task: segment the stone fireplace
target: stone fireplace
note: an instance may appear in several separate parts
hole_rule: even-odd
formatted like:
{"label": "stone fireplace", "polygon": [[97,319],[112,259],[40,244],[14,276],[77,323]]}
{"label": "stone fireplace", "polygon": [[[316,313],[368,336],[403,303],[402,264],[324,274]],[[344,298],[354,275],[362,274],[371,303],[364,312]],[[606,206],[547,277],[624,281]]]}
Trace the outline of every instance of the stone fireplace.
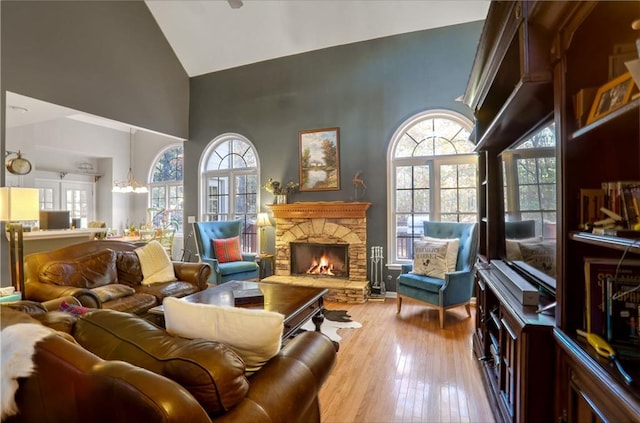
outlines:
{"label": "stone fireplace", "polygon": [[[369,292],[367,274],[366,211],[371,203],[353,202],[301,202],[299,203],[270,205],[276,221],[275,235],[276,256],[275,261],[275,275],[264,280],[268,281],[330,288],[327,300],[346,302],[365,302]],[[317,255],[324,250],[333,257],[329,261],[334,260],[332,274],[307,273],[307,269],[314,266],[313,257],[303,258],[304,254]],[[316,252],[297,252],[306,248]],[[300,267],[308,267],[302,273]],[[300,264],[300,259],[306,263]],[[324,265],[319,262],[318,266]]]}

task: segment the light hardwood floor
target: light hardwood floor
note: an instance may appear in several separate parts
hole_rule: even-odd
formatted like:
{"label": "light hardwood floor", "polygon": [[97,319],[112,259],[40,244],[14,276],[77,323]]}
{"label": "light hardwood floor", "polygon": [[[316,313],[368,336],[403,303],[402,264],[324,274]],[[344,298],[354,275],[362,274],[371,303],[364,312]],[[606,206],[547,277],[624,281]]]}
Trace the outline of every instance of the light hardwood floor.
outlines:
{"label": "light hardwood floor", "polygon": [[396,299],[387,299],[383,302],[369,302],[362,304],[325,303],[326,309],[346,309],[353,319],[363,324],[361,329],[341,329],[337,332],[342,337],[335,367],[322,388],[319,396],[323,423],[451,422],[495,422],[480,376],[480,370],[472,351],[471,339],[476,309],[471,307],[472,315],[469,319],[463,306],[446,312],[445,329],[439,329],[438,311],[416,301],[404,299],[400,315],[396,314]]}

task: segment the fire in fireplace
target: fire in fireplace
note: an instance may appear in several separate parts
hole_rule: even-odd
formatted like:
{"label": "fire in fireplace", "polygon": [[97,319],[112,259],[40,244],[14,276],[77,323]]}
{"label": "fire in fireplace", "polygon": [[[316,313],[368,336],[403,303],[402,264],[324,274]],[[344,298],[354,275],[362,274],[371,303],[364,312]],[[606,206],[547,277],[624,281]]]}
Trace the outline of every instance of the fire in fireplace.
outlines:
{"label": "fire in fireplace", "polygon": [[318,275],[332,277],[348,277],[348,245],[344,244],[294,243],[290,243],[291,251],[291,275]]}

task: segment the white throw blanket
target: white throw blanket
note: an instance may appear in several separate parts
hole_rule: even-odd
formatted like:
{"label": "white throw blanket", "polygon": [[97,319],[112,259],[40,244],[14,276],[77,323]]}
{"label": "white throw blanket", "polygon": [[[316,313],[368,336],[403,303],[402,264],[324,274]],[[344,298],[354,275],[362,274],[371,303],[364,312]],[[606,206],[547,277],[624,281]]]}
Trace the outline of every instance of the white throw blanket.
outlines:
{"label": "white throw blanket", "polygon": [[1,382],[0,400],[1,404],[1,420],[3,421],[8,417],[14,415],[18,412],[17,405],[15,402],[15,394],[18,388],[18,378],[23,377],[28,377],[34,370],[33,358],[35,344],[54,332],[51,329],[38,324],[28,323],[21,323],[19,324],[11,325],[0,331],[1,361],[1,372],[0,376]]}

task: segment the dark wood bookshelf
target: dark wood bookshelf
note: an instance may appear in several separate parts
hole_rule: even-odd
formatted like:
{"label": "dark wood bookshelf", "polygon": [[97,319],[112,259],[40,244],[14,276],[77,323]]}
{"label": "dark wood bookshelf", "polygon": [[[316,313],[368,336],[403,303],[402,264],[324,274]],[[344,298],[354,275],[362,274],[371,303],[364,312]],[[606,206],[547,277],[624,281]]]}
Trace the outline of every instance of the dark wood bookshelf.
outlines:
{"label": "dark wood bookshelf", "polygon": [[[585,288],[584,257],[620,257],[626,253],[631,259],[640,254],[640,240],[578,231],[580,188],[600,188],[603,182],[640,180],[640,97],[582,127],[574,111],[574,98],[582,89],[602,87],[619,75],[612,66],[622,46],[634,46],[640,35],[631,28],[631,22],[640,16],[639,2],[617,1],[561,2],[536,1],[491,2],[481,37],[464,98],[476,117],[474,135],[479,156],[480,186],[480,252],[485,262],[478,270],[476,278],[477,314],[473,341],[474,351],[481,361],[488,393],[499,421],[519,422],[536,421],[537,398],[552,394],[546,408],[553,407],[552,415],[542,416],[545,421],[571,422],[640,421],[640,380],[626,384],[608,359],[597,355],[589,345],[576,335],[576,329],[583,329],[585,314]],[[510,296],[504,294],[486,264],[505,257],[505,219],[501,153],[535,129],[552,113],[556,134],[557,195],[556,214],[556,308],[550,325],[537,325],[534,321],[518,320],[520,309]],[[527,371],[537,358],[540,350],[554,357],[532,374]],[[507,357],[505,348],[514,348],[519,354]],[[627,362],[637,372],[640,379],[640,366]],[[522,331],[507,330],[506,326],[519,327]],[[509,387],[518,386],[517,396]]]}
{"label": "dark wood bookshelf", "polygon": [[640,239],[633,239],[618,237],[593,234],[588,232],[578,232],[576,231],[569,234],[571,240],[611,249],[625,251],[637,254],[640,254]]}

